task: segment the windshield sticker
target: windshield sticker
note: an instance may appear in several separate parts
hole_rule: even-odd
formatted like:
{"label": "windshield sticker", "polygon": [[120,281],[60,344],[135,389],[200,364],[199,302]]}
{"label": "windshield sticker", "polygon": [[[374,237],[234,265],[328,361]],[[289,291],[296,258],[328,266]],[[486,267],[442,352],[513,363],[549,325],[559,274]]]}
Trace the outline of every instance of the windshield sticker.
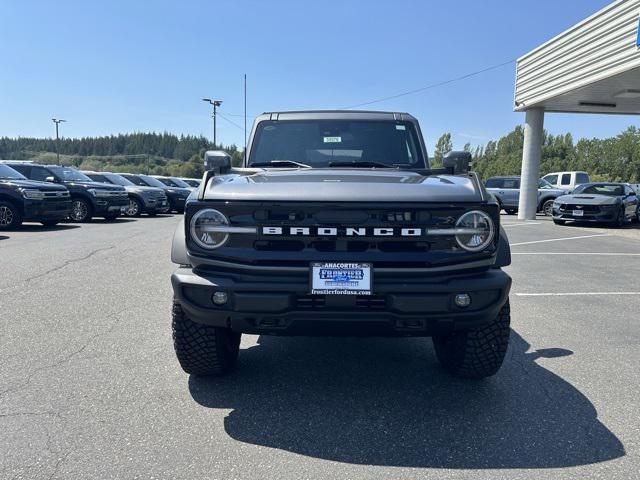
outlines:
{"label": "windshield sticker", "polygon": [[396,130],[406,130],[406,126],[404,125],[397,125],[395,126]]}
{"label": "windshield sticker", "polygon": [[324,136],[323,139],[324,143],[341,143],[342,141],[341,137],[339,136]]}

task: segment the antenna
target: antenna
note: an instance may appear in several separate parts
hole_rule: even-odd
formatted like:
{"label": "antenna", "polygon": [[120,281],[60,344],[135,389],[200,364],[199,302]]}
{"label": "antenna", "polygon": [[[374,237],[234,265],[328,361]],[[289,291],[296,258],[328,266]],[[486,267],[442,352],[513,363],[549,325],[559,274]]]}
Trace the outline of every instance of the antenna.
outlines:
{"label": "antenna", "polygon": [[247,77],[244,73],[244,166],[246,166],[247,157],[246,159],[247,151]]}

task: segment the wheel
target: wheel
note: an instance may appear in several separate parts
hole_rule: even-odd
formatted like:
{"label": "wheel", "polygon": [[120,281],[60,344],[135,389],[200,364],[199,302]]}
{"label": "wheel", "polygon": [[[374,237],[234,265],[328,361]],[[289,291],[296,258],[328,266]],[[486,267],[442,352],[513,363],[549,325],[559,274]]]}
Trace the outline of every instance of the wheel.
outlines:
{"label": "wheel", "polygon": [[142,212],[142,206],[140,201],[135,198],[129,198],[129,204],[124,213],[128,217],[139,217]]}
{"label": "wheel", "polygon": [[562,220],[558,220],[554,219],[553,222],[554,224],[559,225],[565,225],[566,221]]}
{"label": "wheel", "polygon": [[612,222],[611,226],[614,228],[619,228],[623,227],[625,220],[625,215],[624,206],[622,206],[619,210],[615,220]]}
{"label": "wheel", "polygon": [[489,324],[474,330],[458,332],[450,335],[433,337],[433,341],[437,358],[446,371],[458,377],[477,379],[492,376],[498,371],[502,364],[508,347],[510,332],[510,308],[508,300],[493,321]]}
{"label": "wheel", "polygon": [[544,202],[541,209],[545,216],[552,216],[553,214],[553,205],[554,201],[553,199],[549,199]]}
{"label": "wheel", "polygon": [[186,373],[205,376],[212,375],[220,375],[231,371],[236,365],[239,349],[241,334],[233,331],[229,328],[215,327],[200,324],[192,321],[184,313],[179,303],[174,301],[172,315],[172,323],[174,347],[177,357],[182,368]]}
{"label": "wheel", "polygon": [[0,201],[0,230],[7,230],[18,227],[22,224],[22,216],[19,210],[13,203],[6,201]]}
{"label": "wheel", "polygon": [[75,222],[87,222],[91,221],[92,215],[92,208],[89,202],[81,198],[73,198],[71,206],[70,219]]}
{"label": "wheel", "polygon": [[506,213],[509,215],[515,215],[517,213],[517,209],[505,209]]}
{"label": "wheel", "polygon": [[45,221],[41,222],[43,226],[48,227],[53,227],[57,225],[58,225],[59,221],[55,220],[48,220],[50,221]]}

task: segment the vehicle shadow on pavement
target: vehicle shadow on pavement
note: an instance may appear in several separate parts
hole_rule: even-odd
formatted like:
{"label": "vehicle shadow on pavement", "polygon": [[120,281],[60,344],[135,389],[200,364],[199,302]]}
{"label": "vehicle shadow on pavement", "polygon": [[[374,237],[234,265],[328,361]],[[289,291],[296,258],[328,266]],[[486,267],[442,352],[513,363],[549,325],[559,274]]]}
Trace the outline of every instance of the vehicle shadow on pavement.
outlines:
{"label": "vehicle shadow on pavement", "polygon": [[516,333],[512,332],[510,351],[502,369],[495,377],[481,381],[466,381],[450,377],[437,366],[430,339],[368,339],[260,337],[258,345],[241,351],[239,372],[223,378],[189,377],[189,389],[194,400],[205,407],[234,409],[224,420],[225,432],[240,442],[285,450],[312,457],[355,464],[441,468],[556,468],[590,464],[614,459],[626,455],[622,442],[598,420],[595,408],[585,396],[568,382],[536,363],[536,359],[561,357],[573,353],[562,349],[548,349],[528,352],[530,345]]}
{"label": "vehicle shadow on pavement", "polygon": [[59,224],[52,226],[46,226],[39,224],[22,224],[19,228],[15,229],[16,231],[33,232],[44,232],[61,231],[74,229],[81,228],[79,224],[68,224]]}

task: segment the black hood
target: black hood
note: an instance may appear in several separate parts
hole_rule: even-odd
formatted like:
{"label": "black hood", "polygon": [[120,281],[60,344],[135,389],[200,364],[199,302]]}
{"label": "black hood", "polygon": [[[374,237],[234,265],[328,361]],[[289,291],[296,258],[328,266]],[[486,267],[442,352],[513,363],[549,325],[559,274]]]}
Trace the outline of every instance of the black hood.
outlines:
{"label": "black hood", "polygon": [[0,185],[5,185],[14,187],[19,188],[29,188],[41,190],[46,191],[65,191],[67,190],[64,186],[55,184],[48,182],[43,182],[24,179],[0,179]]}
{"label": "black hood", "polygon": [[466,176],[438,175],[425,176],[415,172],[398,170],[342,169],[324,169],[267,170],[249,175],[229,175],[212,178],[204,194],[205,200],[297,201],[394,202],[477,202],[482,200],[481,193],[471,178]]}
{"label": "black hood", "polygon": [[113,191],[125,191],[125,188],[122,186],[109,184],[98,182],[81,182],[67,181],[62,184],[72,187],[82,187],[86,188],[99,189]]}

